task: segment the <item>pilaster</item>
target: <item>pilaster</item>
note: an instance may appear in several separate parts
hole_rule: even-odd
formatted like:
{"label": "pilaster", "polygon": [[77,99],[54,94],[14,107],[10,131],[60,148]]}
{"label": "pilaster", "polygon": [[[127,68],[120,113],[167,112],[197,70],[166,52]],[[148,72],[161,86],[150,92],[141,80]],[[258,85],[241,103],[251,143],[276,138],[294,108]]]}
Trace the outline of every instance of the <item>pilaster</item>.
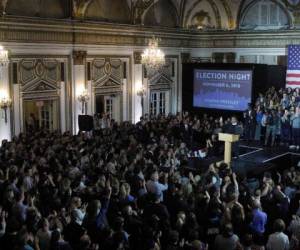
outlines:
{"label": "pilaster", "polygon": [[78,98],[86,89],[85,63],[86,59],[86,51],[73,51],[72,69],[73,77],[73,133],[78,133],[79,129],[78,118],[78,116],[84,114],[85,112],[83,109],[82,103],[78,100]]}
{"label": "pilaster", "polygon": [[[7,108],[1,105],[0,128],[0,141],[5,140],[11,140],[11,102],[10,104]],[[0,101],[11,100],[10,94],[9,83],[9,68],[8,64],[6,65],[0,66],[0,75],[1,79],[0,86]]]}

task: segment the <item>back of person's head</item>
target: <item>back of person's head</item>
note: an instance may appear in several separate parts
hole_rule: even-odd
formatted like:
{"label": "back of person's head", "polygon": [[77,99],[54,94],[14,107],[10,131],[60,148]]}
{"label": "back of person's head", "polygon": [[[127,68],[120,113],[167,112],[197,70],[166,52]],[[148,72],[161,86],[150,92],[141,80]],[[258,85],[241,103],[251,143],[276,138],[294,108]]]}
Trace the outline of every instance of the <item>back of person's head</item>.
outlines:
{"label": "back of person's head", "polygon": [[222,235],[227,238],[231,237],[233,234],[233,228],[231,223],[228,223],[224,225],[222,229]]}
{"label": "back of person's head", "polygon": [[48,219],[43,217],[40,221],[40,226],[39,224],[40,228],[42,228],[44,230],[49,230],[49,223]]}
{"label": "back of person's head", "polygon": [[170,230],[168,234],[168,242],[169,244],[176,245],[178,243],[179,239],[179,234],[178,232],[174,230]]}
{"label": "back of person's head", "polygon": [[275,232],[283,232],[285,229],[285,224],[283,220],[282,219],[278,219],[276,220],[275,221],[273,227]]}
{"label": "back of person's head", "polygon": [[28,238],[28,233],[26,227],[24,227],[18,232],[17,237],[17,242],[16,242],[18,247],[20,248],[18,249],[23,249],[23,247],[27,244]]}
{"label": "back of person's head", "polygon": [[90,201],[87,207],[87,214],[89,218],[91,218],[96,217],[99,212],[100,212],[101,206],[101,202],[98,200],[94,200]]}
{"label": "back of person's head", "polygon": [[140,166],[136,165],[134,168],[133,172],[135,173],[133,174],[137,174],[136,175],[140,173],[141,169]]}
{"label": "back of person's head", "polygon": [[191,227],[195,227],[198,226],[196,214],[195,216],[195,213],[191,212],[187,215],[186,219],[186,223]]}
{"label": "back of person's head", "polygon": [[160,201],[161,196],[161,192],[156,188],[153,193],[148,193],[148,197],[150,202],[155,203],[159,203]]}
{"label": "back of person's head", "polygon": [[256,200],[253,200],[252,204],[252,208],[255,209],[260,209],[261,208],[261,204],[259,200],[255,199]]}
{"label": "back of person's head", "polygon": [[86,234],[84,234],[80,239],[80,248],[81,250],[85,250],[89,249],[90,245],[91,245],[91,241],[90,237]]}
{"label": "back of person's head", "polygon": [[201,241],[197,240],[195,240],[191,242],[190,249],[193,250],[202,250],[203,248],[202,249],[202,245]]}
{"label": "back of person's head", "polygon": [[61,234],[59,230],[58,229],[54,229],[56,230],[53,230],[51,234],[50,247],[51,250],[56,250],[57,248],[57,244],[58,242],[61,238]]}
{"label": "back of person's head", "polygon": [[18,202],[22,202],[24,199],[24,192],[22,191],[18,192],[16,192],[15,195],[15,200]]}
{"label": "back of person's head", "polygon": [[119,216],[115,219],[114,224],[114,229],[115,231],[119,231],[123,230],[124,222],[124,218]]}
{"label": "back of person's head", "polygon": [[159,175],[157,170],[153,170],[153,172],[151,174],[151,180],[154,181],[158,181],[159,179]]}

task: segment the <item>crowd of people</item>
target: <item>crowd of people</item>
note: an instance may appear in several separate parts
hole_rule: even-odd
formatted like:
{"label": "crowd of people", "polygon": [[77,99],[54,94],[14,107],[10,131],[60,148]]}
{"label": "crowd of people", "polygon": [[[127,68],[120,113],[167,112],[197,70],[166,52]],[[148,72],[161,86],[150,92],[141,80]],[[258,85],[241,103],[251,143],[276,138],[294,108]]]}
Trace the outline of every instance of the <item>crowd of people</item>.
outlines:
{"label": "crowd of people", "polygon": [[260,93],[253,107],[250,106],[248,110],[245,111],[244,116],[244,131],[245,139],[249,141],[253,140],[262,141],[265,146],[274,146],[280,144],[299,150],[300,142],[300,93],[298,88],[294,89],[289,88],[285,89],[275,90],[275,88],[269,88],[265,95],[261,94]]}
{"label": "crowd of people", "polygon": [[[192,150],[204,147],[213,155],[223,150],[217,139],[218,132],[235,129],[238,123],[235,117],[231,119],[216,118],[205,115],[193,117],[187,113],[171,116],[145,116],[136,124],[125,122],[118,124],[105,117],[105,125],[96,126],[93,134],[81,132],[77,135],[56,132],[34,131],[14,137],[11,142],[3,141],[0,150],[0,249],[45,250],[127,250],[233,250],[237,249],[300,250],[300,188],[300,169],[296,166],[283,171],[267,172],[257,178],[255,182],[248,180],[246,176],[238,176],[225,164],[212,164],[204,169],[192,169],[187,166]],[[281,141],[288,142],[297,136],[295,124],[298,117],[298,91],[277,92],[273,88],[264,96],[260,95],[254,108],[245,111],[243,129],[238,131],[250,140],[259,139],[266,119],[266,141],[279,133],[274,113],[271,109],[279,116]],[[289,115],[293,107],[296,107],[296,113]],[[268,116],[273,116],[273,124]],[[288,133],[284,125],[289,125]]]}

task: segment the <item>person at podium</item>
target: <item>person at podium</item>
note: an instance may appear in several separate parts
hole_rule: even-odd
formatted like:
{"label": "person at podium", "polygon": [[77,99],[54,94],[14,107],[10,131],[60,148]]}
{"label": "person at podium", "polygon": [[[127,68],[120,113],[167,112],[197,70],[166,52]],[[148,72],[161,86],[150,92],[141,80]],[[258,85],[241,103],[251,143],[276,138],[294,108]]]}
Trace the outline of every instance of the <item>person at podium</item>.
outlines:
{"label": "person at podium", "polygon": [[[243,133],[243,128],[239,122],[236,116],[232,116],[231,121],[224,129],[224,132],[230,134],[240,135],[240,137]],[[239,140],[232,144],[232,149],[233,157],[239,157]]]}

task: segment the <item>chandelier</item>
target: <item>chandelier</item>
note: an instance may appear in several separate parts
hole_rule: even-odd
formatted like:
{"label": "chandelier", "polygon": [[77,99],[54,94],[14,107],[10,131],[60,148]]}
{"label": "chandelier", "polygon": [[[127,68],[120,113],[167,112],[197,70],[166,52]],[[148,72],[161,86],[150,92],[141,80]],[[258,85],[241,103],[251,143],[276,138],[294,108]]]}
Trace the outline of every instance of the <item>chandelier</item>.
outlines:
{"label": "chandelier", "polygon": [[3,48],[4,47],[0,45],[0,66],[7,66],[9,62],[8,55],[8,51]]}
{"label": "chandelier", "polygon": [[158,38],[153,37],[153,38],[149,40],[149,44],[147,50],[146,48],[141,56],[141,60],[142,64],[151,69],[157,70],[158,69],[162,67],[165,63],[165,55],[158,47]]}

